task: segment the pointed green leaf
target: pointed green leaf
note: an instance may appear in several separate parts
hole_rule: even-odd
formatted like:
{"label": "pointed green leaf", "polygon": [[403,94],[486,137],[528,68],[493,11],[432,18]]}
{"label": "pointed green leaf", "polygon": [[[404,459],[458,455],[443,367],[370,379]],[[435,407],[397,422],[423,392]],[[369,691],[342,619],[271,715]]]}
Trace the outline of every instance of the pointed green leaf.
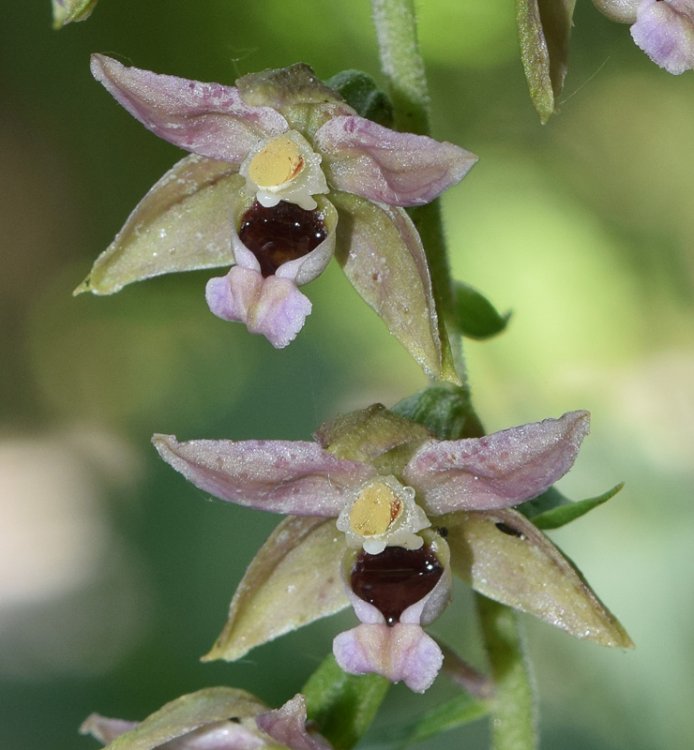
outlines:
{"label": "pointed green leaf", "polygon": [[472,287],[458,281],[455,285],[455,322],[458,329],[464,336],[480,340],[492,337],[505,329],[510,318],[510,313],[500,314],[488,300],[478,291]]}
{"label": "pointed green leaf", "polygon": [[282,521],[260,550],[248,568],[231,602],[228,620],[218,640],[203,660],[222,659],[232,661],[240,658],[253,648],[318,619],[338,612],[349,604],[341,578],[340,567],[345,551],[344,535],[337,532],[334,519],[289,516]]}
{"label": "pointed green leaf", "polygon": [[[264,704],[247,692],[225,687],[216,687],[201,690],[181,697],[167,704],[144,720],[135,728],[122,734],[107,746],[107,750],[151,750],[159,747],[170,741],[188,734],[203,726],[233,718],[242,719],[255,716],[267,708]],[[89,719],[82,727],[82,732],[90,732]]]}
{"label": "pointed green leaf", "polygon": [[54,28],[59,29],[71,22],[82,21],[86,20],[93,10],[97,0],[52,0]]}
{"label": "pointed green leaf", "polygon": [[391,127],[393,120],[393,107],[387,95],[379,89],[371,76],[364,72],[350,69],[338,73],[325,82],[327,86],[338,92],[347,103],[360,115],[386,127]]}
{"label": "pointed green leaf", "polygon": [[112,243],[96,260],[88,278],[75,290],[75,294],[89,291],[101,295],[115,293],[129,283],[168,273],[232,265],[233,261],[230,226],[232,206],[244,181],[230,164],[192,155],[180,161],[154,185],[135,209]]}
{"label": "pointed green leaf", "polygon": [[556,529],[580,517],[595,508],[601,505],[618,493],[624,487],[623,483],[620,483],[599,496],[565,504],[547,510],[532,517],[532,521],[534,525],[543,530]]}
{"label": "pointed green leaf", "polygon": [[316,722],[321,734],[332,743],[335,750],[350,750],[360,739],[373,721],[374,717],[390,686],[389,680],[374,674],[359,676],[346,674],[337,664],[334,658],[331,654],[323,662],[310,678],[302,690],[306,701],[308,718]]}
{"label": "pointed green leaf", "polygon": [[395,742],[400,746],[409,745],[435,736],[443,732],[449,731],[484,717],[490,712],[488,702],[477,699],[467,693],[461,693],[455,697],[436,706],[409,723],[404,728],[390,728],[380,733],[384,740]]}
{"label": "pointed green leaf", "polygon": [[632,647],[632,642],[619,622],[600,601],[574,566],[549,539],[521,514],[511,510],[453,513],[436,521],[447,528],[453,569],[476,590],[490,598],[519,610],[532,614],[580,638],[586,638],[607,646]]}
{"label": "pointed green leaf", "polygon": [[346,275],[357,291],[382,319],[390,331],[408,351],[429,376],[436,377],[441,373],[441,353],[438,336],[438,324],[426,257],[417,231],[404,210],[395,206],[378,205],[356,195],[344,193],[331,193],[331,199],[339,211],[336,256]]}
{"label": "pointed green leaf", "polygon": [[535,498],[524,502],[517,507],[517,510],[529,519],[533,519],[540,514],[571,503],[571,501],[567,498],[558,490],[553,486]]}
{"label": "pointed green leaf", "polygon": [[533,104],[540,117],[541,123],[545,124],[556,109],[557,99],[561,92],[567,70],[568,50],[575,0],[517,0],[516,14],[521,50],[521,57]]}

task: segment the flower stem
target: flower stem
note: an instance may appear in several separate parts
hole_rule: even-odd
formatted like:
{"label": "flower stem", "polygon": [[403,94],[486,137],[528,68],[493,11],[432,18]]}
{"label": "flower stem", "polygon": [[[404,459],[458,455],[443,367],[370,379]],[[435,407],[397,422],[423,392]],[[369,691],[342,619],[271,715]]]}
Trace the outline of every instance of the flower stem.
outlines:
{"label": "flower stem", "polygon": [[512,609],[477,594],[476,598],[480,620],[494,683],[494,697],[491,703],[491,746],[493,750],[534,750],[538,748],[533,684],[528,662],[525,657],[523,640],[517,615]]}
{"label": "flower stem", "polygon": [[[509,608],[478,595],[478,605],[483,636],[488,653],[494,684],[495,696],[492,702],[492,750],[535,750],[537,743],[534,697],[527,663],[515,613]],[[416,17],[413,0],[371,0],[373,17],[377,35],[381,66],[387,80],[395,117],[395,125],[398,129],[425,135],[430,134],[429,97],[424,63],[419,48],[416,30]],[[439,333],[443,356],[442,379],[461,386],[468,393],[462,350],[458,348],[454,357],[446,323],[454,316],[452,283],[449,268],[439,202],[435,200],[432,204],[410,210],[410,214],[421,236],[428,260],[439,322]]]}
{"label": "flower stem", "polygon": [[[382,70],[387,79],[390,97],[394,108],[395,126],[400,130],[425,135],[429,135],[429,95],[423,59],[420,53],[416,30],[416,17],[413,0],[371,0],[373,17],[376,29]],[[411,209],[409,213],[420,234],[427,255],[439,323],[439,335],[443,355],[442,379],[457,385],[465,385],[465,371],[460,344],[456,342],[455,357],[447,330],[446,320],[452,318],[453,296],[439,201],[435,200],[428,205]]]}

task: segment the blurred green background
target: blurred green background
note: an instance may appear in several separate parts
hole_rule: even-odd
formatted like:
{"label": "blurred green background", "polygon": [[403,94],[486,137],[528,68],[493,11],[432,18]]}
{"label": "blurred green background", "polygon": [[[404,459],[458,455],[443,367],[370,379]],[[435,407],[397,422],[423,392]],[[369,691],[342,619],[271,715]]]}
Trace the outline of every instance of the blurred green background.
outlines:
{"label": "blurred green background", "polygon": [[[315,310],[297,341],[283,352],[208,313],[202,294],[208,273],[153,280],[108,298],[70,296],[141,196],[181,154],[126,115],[88,74],[89,53],[99,51],[154,71],[230,84],[240,73],[305,60],[324,78],[350,66],[379,73],[368,2],[101,0],[90,21],[52,32],[49,0],[4,2],[0,51],[1,255],[0,592],[0,748],[90,749],[97,743],[75,732],[89,711],[138,719],[181,693],[223,682],[251,690],[273,705],[296,692],[352,615],[327,620],[255,651],[239,665],[198,663],[221,629],[229,599],[248,561],[278,519],[212,502],[156,459],[148,440],[153,431],[196,437],[306,439],[320,422],[338,412],[379,401],[393,403],[424,385],[424,378],[333,266],[308,288]],[[514,314],[508,332],[489,343],[468,343],[467,352],[477,406],[489,430],[585,407],[593,411],[593,432],[563,490],[575,498],[594,495],[625,479],[626,489],[606,506],[554,536],[629,630],[638,648],[632,653],[610,652],[526,619],[540,696],[543,747],[567,750],[690,749],[694,695],[693,561],[694,338],[692,331],[694,264],[694,72],[675,79],[656,68],[632,45],[627,28],[608,23],[584,0],[577,9],[570,70],[559,116],[542,128],[531,108],[518,58],[511,0],[421,2],[421,42],[430,72],[435,136],[459,143],[481,156],[471,175],[443,199],[454,272]],[[436,628],[473,660],[478,659],[468,593],[462,589]],[[396,686],[380,719],[381,727],[439,702],[453,690],[443,676],[423,699]],[[483,721],[421,747],[485,747]]]}

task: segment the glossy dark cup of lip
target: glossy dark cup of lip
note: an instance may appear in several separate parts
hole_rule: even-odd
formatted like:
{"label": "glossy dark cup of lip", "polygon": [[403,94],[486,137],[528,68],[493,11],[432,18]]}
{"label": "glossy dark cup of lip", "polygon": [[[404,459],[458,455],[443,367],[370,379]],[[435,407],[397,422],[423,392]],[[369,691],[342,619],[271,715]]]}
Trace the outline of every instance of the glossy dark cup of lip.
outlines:
{"label": "glossy dark cup of lip", "polygon": [[352,591],[361,599],[376,607],[383,614],[387,625],[391,626],[398,622],[403,612],[410,606],[421,600],[434,589],[443,572],[443,568],[436,556],[427,544],[416,550],[408,550],[401,547],[388,547],[381,553],[372,555],[360,550],[354,563],[350,579]]}
{"label": "glossy dark cup of lip", "polygon": [[272,207],[264,207],[255,200],[250,208],[242,215],[238,233],[241,241],[255,256],[259,263],[262,276],[267,277],[274,274],[280,266],[289,261],[305,256],[317,247],[328,236],[320,210],[305,210],[294,204],[283,201]]}

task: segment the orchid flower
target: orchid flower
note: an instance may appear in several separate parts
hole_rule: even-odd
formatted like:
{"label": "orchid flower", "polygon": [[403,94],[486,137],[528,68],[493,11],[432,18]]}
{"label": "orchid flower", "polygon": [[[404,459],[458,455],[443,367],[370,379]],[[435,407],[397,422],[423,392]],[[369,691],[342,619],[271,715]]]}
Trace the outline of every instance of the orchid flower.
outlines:
{"label": "orchid flower", "polygon": [[673,74],[677,75],[694,68],[694,0],[594,0],[595,6],[613,20],[631,24],[631,34],[636,44],[658,65]]}
{"label": "orchid flower", "polygon": [[109,747],[116,739],[119,750],[225,750],[330,750],[327,740],[307,730],[305,699],[300,693],[277,710],[269,710],[256,698],[245,691],[222,687],[201,690],[179,698],[169,703],[140,723],[109,718],[94,713],[88,717],[80,729],[81,734],[90,734]]}
{"label": "orchid flower", "polygon": [[172,436],[155,435],[154,444],[163,459],[201,489],[221,499],[257,509],[288,514],[250,566],[232,602],[227,626],[207,658],[238,659],[253,647],[351,604],[361,624],[335,638],[332,651],[343,670],[354,674],[377,673],[421,693],[431,685],[442,665],[443,655],[438,643],[423,630],[448,604],[453,570],[484,594],[537,616],[572,633],[609,645],[629,645],[629,638],[572,566],[534,525],[510,507],[541,494],[570,469],[588,428],[588,413],[578,412],[472,439],[434,440],[424,428],[377,405],[319,428],[317,442],[201,440],[181,443]]}
{"label": "orchid flower", "polygon": [[465,176],[477,157],[455,145],[423,136],[396,132],[360,116],[304,64],[240,77],[235,87],[192,81],[128,67],[100,54],[92,57],[92,73],[124,108],[158,136],[190,152],[150,190],[79,290],[108,295],[130,282],[169,272],[233,265],[228,274],[208,281],[206,295],[210,310],[223,319],[243,322],[250,331],[263,334],[277,348],[286,346],[300,331],[312,305],[298,287],[318,277],[335,252],[350,281],[427,371],[436,374],[440,358],[434,306],[426,260],[418,233],[402,207],[425,204]]}

